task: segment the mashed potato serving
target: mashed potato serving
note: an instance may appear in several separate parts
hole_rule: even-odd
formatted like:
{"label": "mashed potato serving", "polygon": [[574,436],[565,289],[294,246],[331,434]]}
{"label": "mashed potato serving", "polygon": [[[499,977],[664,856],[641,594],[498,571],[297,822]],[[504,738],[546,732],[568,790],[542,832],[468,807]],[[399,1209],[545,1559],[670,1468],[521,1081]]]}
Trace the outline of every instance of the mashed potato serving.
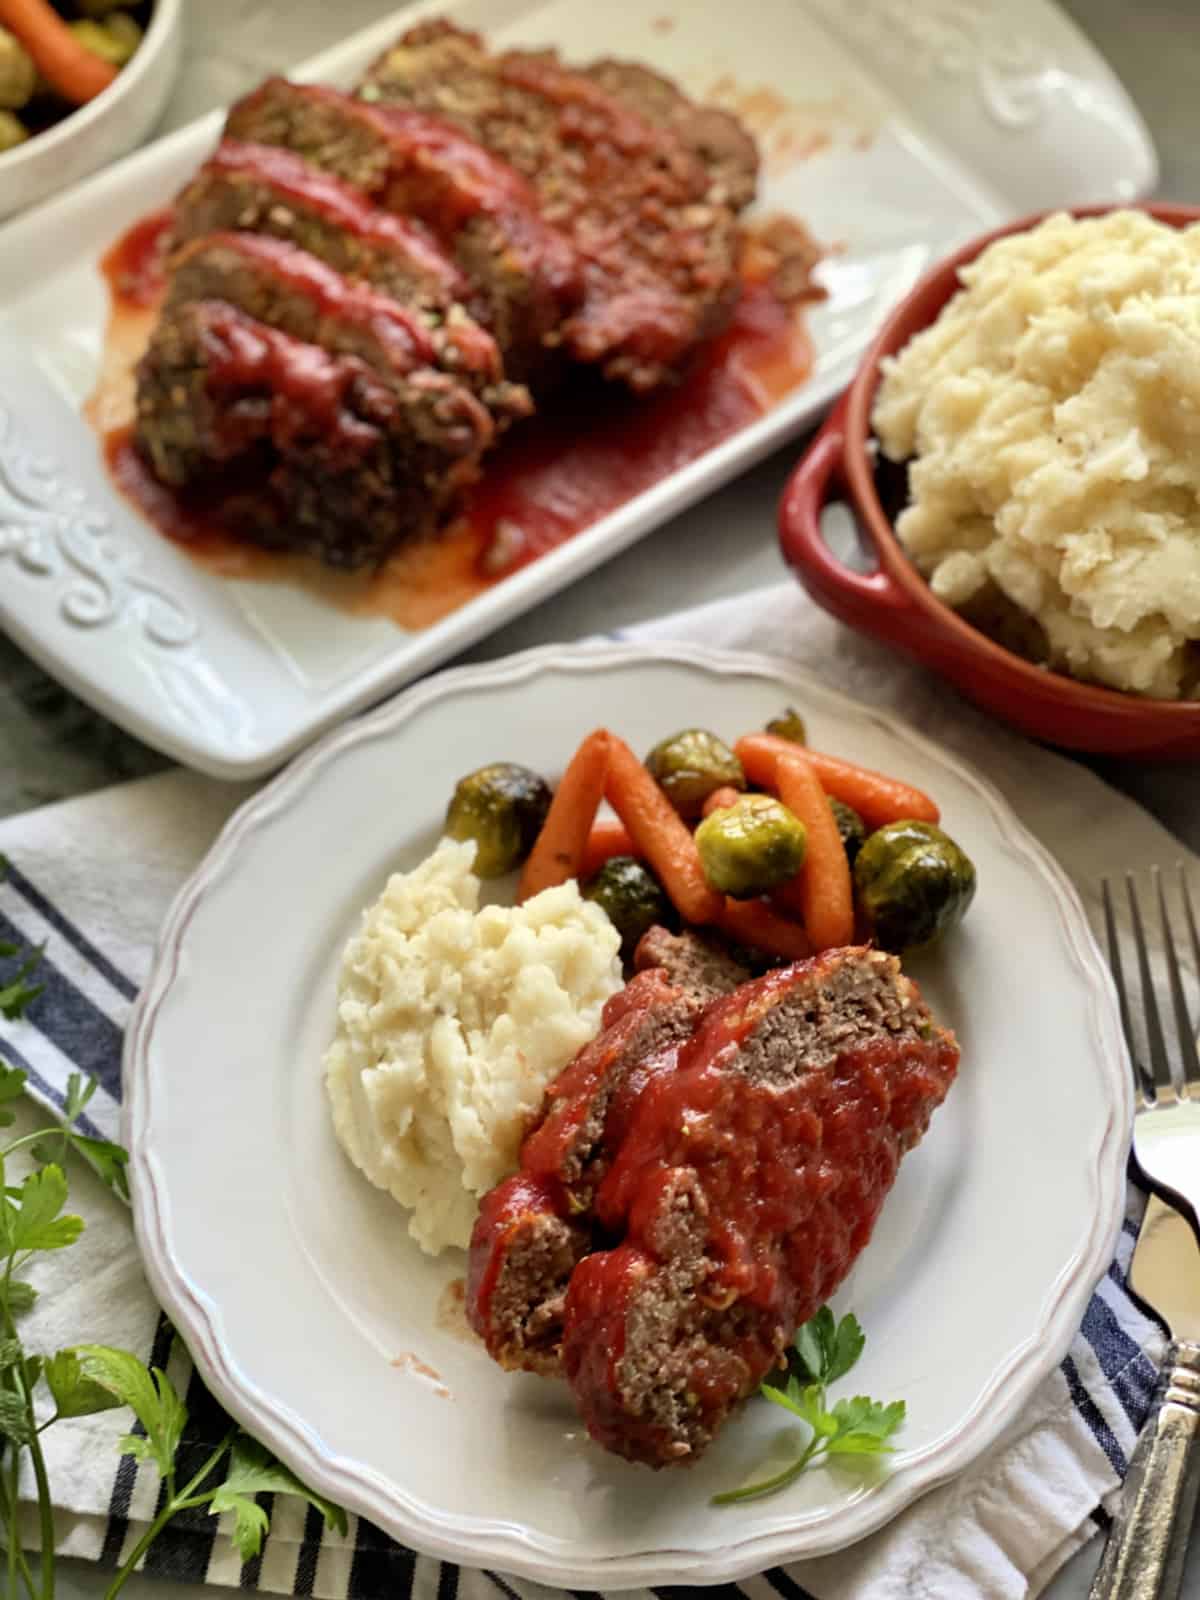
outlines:
{"label": "mashed potato serving", "polygon": [[1045,664],[1113,688],[1165,699],[1200,698],[1200,224],[1180,231],[1128,210],[1081,221],[1059,214],[1030,231],[997,241],[960,273],[964,286],[929,327],[886,364],[872,422],[886,456],[910,463],[910,503],[896,521],[896,533],[940,599],[972,616],[1012,607],[1038,625],[1032,653]]}
{"label": "mashed potato serving", "polygon": [[394,874],[346,948],[340,977],[336,1035],[325,1057],[327,1087],[336,1133],[350,1158],[370,1180],[411,1210],[408,1230],[427,1253],[468,1244],[479,1196],[516,1168],[519,1145],[529,1117],[540,1107],[545,1087],[599,1029],[602,1006],[622,985],[618,934],[602,909],[583,900],[574,880],[538,894],[517,908],[479,907],[480,881],[472,870],[476,845],[446,840],[412,872]]}

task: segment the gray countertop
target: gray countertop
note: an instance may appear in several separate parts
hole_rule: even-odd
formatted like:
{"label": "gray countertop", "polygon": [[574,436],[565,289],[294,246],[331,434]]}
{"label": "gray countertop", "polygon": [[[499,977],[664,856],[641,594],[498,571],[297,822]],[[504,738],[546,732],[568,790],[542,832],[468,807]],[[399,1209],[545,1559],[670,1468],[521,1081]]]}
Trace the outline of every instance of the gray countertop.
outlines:
{"label": "gray countertop", "polygon": [[[798,447],[793,446],[476,648],[471,654],[480,660],[541,643],[612,628],[779,580],[783,572],[774,534],[774,506]],[[0,635],[0,817],[166,766],[165,760],[129,738],[44,676],[12,643]],[[1200,25],[1193,0],[1062,0],[1115,68],[1142,110],[1160,152],[1162,197],[1184,201],[1200,197],[1200,146],[1196,142],[1195,85],[1200,75]],[[395,0],[188,0],[188,61],[163,124],[172,127],[240,93],[265,72],[303,58],[395,8]],[[1108,762],[1094,764],[1109,781],[1137,798],[1194,848],[1200,850],[1200,817],[1176,785],[1172,768]],[[1075,1559],[1048,1592],[1054,1600],[1082,1600],[1098,1553],[1094,1545]],[[68,1562],[59,1590],[66,1600],[101,1594],[99,1573]],[[134,1580],[126,1591],[133,1600],[174,1594],[190,1600],[227,1593]],[[1184,1594],[1200,1600],[1199,1556],[1190,1569]]]}

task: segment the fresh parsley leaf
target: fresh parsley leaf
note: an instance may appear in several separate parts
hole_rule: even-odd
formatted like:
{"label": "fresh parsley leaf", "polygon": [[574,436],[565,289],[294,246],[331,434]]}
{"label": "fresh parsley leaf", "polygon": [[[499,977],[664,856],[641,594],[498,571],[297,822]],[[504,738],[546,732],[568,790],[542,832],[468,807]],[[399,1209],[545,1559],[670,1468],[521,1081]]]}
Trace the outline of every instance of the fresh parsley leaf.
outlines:
{"label": "fresh parsley leaf", "polygon": [[15,1114],[10,1110],[6,1109],[4,1103],[21,1098],[24,1092],[27,1074],[0,1059],[0,1127],[10,1127],[15,1120]]}
{"label": "fresh parsley leaf", "polygon": [[817,1383],[827,1387],[850,1371],[861,1355],[866,1340],[856,1318],[850,1314],[837,1321],[828,1307],[822,1307],[796,1334],[787,1356],[787,1367],[772,1374],[766,1381],[771,1387],[784,1388],[789,1374],[803,1383]]}
{"label": "fresh parsley leaf", "polygon": [[847,1374],[856,1364],[865,1346],[865,1336],[856,1317],[851,1313],[842,1318],[837,1324],[832,1351],[823,1382],[828,1386]]}
{"label": "fresh parsley leaf", "polygon": [[13,1280],[9,1282],[7,1296],[10,1313],[15,1317],[31,1311],[39,1293],[33,1285],[23,1280]]}
{"label": "fresh parsley leaf", "polygon": [[7,959],[15,956],[20,953],[20,946],[9,942],[0,941],[0,959]]}
{"label": "fresh parsley leaf", "polygon": [[264,1537],[269,1529],[269,1519],[265,1510],[252,1498],[229,1490],[223,1485],[214,1495],[210,1508],[213,1515],[227,1511],[232,1512],[234,1520],[230,1537],[242,1560],[247,1560],[260,1553]]}
{"label": "fresh parsley leaf", "polygon": [[4,1231],[6,1253],[11,1254],[27,1251],[60,1249],[73,1244],[85,1228],[82,1218],[74,1215],[60,1215],[67,1198],[67,1181],[61,1167],[51,1164],[28,1176],[21,1185],[19,1206],[6,1200],[1,1212],[0,1230]]}
{"label": "fresh parsley leaf", "polygon": [[0,1374],[17,1365],[23,1358],[23,1350],[20,1340],[13,1338],[0,1340]]}
{"label": "fresh parsley leaf", "polygon": [[109,1390],[85,1375],[76,1351],[65,1349],[46,1359],[44,1367],[44,1377],[55,1402],[58,1418],[68,1418],[89,1415],[118,1407],[123,1402]]}
{"label": "fresh parsley leaf", "polygon": [[69,1125],[74,1124],[87,1106],[97,1089],[97,1081],[78,1072],[69,1074],[63,1114],[63,1120]]}
{"label": "fresh parsley leaf", "polygon": [[269,1525],[265,1511],[253,1498],[257,1493],[270,1492],[299,1496],[320,1510],[327,1526],[345,1534],[348,1525],[344,1511],[311,1490],[263,1446],[246,1434],[239,1433],[233,1441],[228,1471],[223,1482],[213,1495],[210,1508],[214,1516],[229,1510],[234,1515],[233,1542],[244,1560],[259,1552]]}
{"label": "fresh parsley leaf", "polygon": [[765,1398],[803,1419],[803,1386],[793,1377],[789,1375],[785,1387],[780,1388],[777,1384],[764,1382],[760,1391]]}
{"label": "fresh parsley leaf", "polygon": [[71,1147],[102,1181],[106,1183],[120,1198],[128,1202],[130,1197],[127,1167],[129,1155],[123,1147],[113,1142],[73,1133],[68,1137]]}
{"label": "fresh parsley leaf", "polygon": [[838,1423],[838,1431],[830,1441],[829,1452],[840,1454],[873,1454],[890,1452],[892,1446],[887,1442],[903,1424],[906,1414],[905,1402],[899,1401],[886,1406],[863,1396],[856,1396],[852,1401],[838,1401],[833,1414]]}
{"label": "fresh parsley leaf", "polygon": [[[30,1147],[32,1157],[42,1165],[63,1164],[68,1150],[73,1150],[86,1165],[122,1199],[128,1202],[130,1197],[127,1172],[128,1152],[119,1144],[79,1133],[71,1126],[86,1108],[97,1088],[95,1080],[73,1072],[68,1080],[63,1112],[64,1126],[46,1130],[44,1136]],[[21,1073],[18,1094],[23,1089],[25,1076]],[[0,1125],[3,1125],[3,1112],[0,1112]]]}
{"label": "fresh parsley leaf", "polygon": [[153,1460],[162,1476],[167,1477],[173,1472],[174,1459],[187,1417],[187,1411],[170,1380],[160,1368],[148,1369],[138,1358],[127,1351],[101,1345],[82,1345],[75,1347],[83,1375],[113,1395],[118,1402],[131,1407],[145,1430],[145,1438],[131,1435],[121,1441],[122,1453]]}
{"label": "fresh parsley leaf", "polygon": [[785,1370],[776,1372],[761,1386],[760,1394],[807,1424],[809,1433],[791,1464],[763,1479],[713,1497],[713,1504],[733,1503],[769,1495],[795,1481],[809,1466],[832,1456],[875,1456],[892,1452],[890,1440],[906,1419],[904,1401],[885,1404],[860,1395],[827,1406],[826,1387],[851,1370],[862,1354],[866,1338],[853,1314],[836,1320],[828,1307],[823,1307],[797,1331]]}
{"label": "fresh parsley leaf", "polygon": [[836,1344],[836,1327],[833,1315],[828,1306],[822,1306],[813,1317],[798,1330],[793,1341],[793,1346],[800,1369],[799,1375],[814,1383],[825,1383]]}
{"label": "fresh parsley leaf", "polygon": [[17,1099],[24,1095],[27,1079],[27,1073],[0,1059],[0,1102]]}
{"label": "fresh parsley leaf", "polygon": [[0,1015],[10,1021],[19,1020],[24,1016],[28,1008],[44,990],[44,985],[31,985],[27,981],[36,970],[42,960],[45,948],[44,944],[33,949],[20,965],[16,973],[0,991]]}
{"label": "fresh parsley leaf", "polygon": [[12,1390],[0,1390],[0,1436],[19,1446],[28,1444],[31,1436],[27,1408],[23,1397]]}
{"label": "fresh parsley leaf", "polygon": [[154,1460],[155,1455],[145,1435],[129,1433],[123,1436],[117,1441],[117,1450],[119,1456],[129,1456],[139,1461]]}

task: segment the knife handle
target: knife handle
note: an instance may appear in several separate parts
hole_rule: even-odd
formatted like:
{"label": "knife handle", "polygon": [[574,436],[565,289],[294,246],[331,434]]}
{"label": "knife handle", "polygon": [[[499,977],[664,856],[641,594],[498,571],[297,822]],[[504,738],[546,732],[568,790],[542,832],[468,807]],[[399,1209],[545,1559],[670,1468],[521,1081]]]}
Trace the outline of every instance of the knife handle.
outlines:
{"label": "knife handle", "polygon": [[1176,1600],[1180,1590],[1187,1548],[1200,1484],[1200,1451],[1193,1448],[1200,1440],[1200,1344],[1175,1340],[1167,1348],[1152,1408],[1137,1442],[1102,1561],[1090,1591],[1090,1600]]}

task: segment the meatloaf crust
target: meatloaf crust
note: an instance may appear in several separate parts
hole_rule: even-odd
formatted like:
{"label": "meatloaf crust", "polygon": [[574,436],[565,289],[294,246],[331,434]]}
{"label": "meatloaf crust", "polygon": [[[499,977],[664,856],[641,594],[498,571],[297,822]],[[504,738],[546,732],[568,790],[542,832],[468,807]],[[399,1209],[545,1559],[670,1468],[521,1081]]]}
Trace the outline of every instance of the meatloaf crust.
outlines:
{"label": "meatloaf crust", "polygon": [[650,1081],[594,1203],[597,1225],[623,1240],[616,1248],[587,1255],[571,1275],[564,1311],[563,1364],[591,1436],[624,1457],[656,1466],[697,1459],[732,1411],[756,1390],[798,1327],[833,1293],[868,1241],[903,1154],[918,1141],[955,1075],[959,1053],[952,1035],[940,1029],[894,957],[869,949],[837,949],[758,978],[710,1006],[672,1071]]}
{"label": "meatloaf crust", "polygon": [[363,283],[353,282],[308,252],[282,239],[250,233],[218,233],[196,238],[173,256],[165,308],[168,312],[192,299],[223,299],[262,323],[338,354],[354,354],[386,371],[412,374],[422,366],[466,388],[479,402],[475,419],[482,449],[492,442],[497,420],[505,422],[530,410],[527,391],[506,381],[498,348],[491,335],[464,312],[435,325],[414,308],[403,305]]}
{"label": "meatloaf crust", "polygon": [[549,1087],[541,1121],[522,1147],[520,1173],[485,1198],[471,1243],[467,1304],[472,1322],[502,1365],[567,1376],[592,1437],[619,1454],[655,1467],[694,1460],[778,1360],[792,1334],[833,1293],[867,1242],[902,1155],[918,1141],[956,1073],[959,1050],[890,955],[858,947],[831,951],[749,981],[725,953],[656,929],[643,941],[638,960],[664,962],[641,972],[606,1007],[602,1032]]}
{"label": "meatloaf crust", "polygon": [[678,135],[670,119],[650,120],[627,98],[617,98],[586,76],[567,70],[552,52],[488,54],[480,37],[438,20],[414,27],[373,66],[359,92],[373,104],[401,104],[448,121],[521,173],[535,192],[543,217],[570,239],[584,266],[584,302],[563,324],[566,351],[642,392],[673,376],[697,344],[722,329],[738,296],[738,236],[734,211],[726,198],[715,198],[711,172]]}
{"label": "meatloaf crust", "polygon": [[313,556],[331,566],[350,569],[379,562],[399,541],[429,532],[430,521],[475,471],[479,445],[478,404],[462,387],[422,367],[410,377],[385,374],[357,354],[335,354],[256,321],[224,302],[192,299],[161,316],[138,370],[136,443],[161,481],[180,489],[199,489],[234,533],[250,542]]}
{"label": "meatloaf crust", "polygon": [[244,231],[278,237],[301,247],[350,279],[361,279],[405,304],[424,311],[435,324],[455,305],[470,311],[473,291],[466,277],[426,231],[410,219],[380,209],[362,192],[284,147],[225,139],[175,201],[172,241],[177,246],[214,232]]}
{"label": "meatloaf crust", "polygon": [[474,306],[501,346],[508,375],[517,381],[548,383],[557,364],[561,325],[583,295],[581,265],[573,247],[542,215],[530,185],[512,168],[438,118],[387,110],[318,85],[297,85],[275,77],[230,110],[225,137],[286,148],[356,189],[382,207],[422,222],[477,289]]}

